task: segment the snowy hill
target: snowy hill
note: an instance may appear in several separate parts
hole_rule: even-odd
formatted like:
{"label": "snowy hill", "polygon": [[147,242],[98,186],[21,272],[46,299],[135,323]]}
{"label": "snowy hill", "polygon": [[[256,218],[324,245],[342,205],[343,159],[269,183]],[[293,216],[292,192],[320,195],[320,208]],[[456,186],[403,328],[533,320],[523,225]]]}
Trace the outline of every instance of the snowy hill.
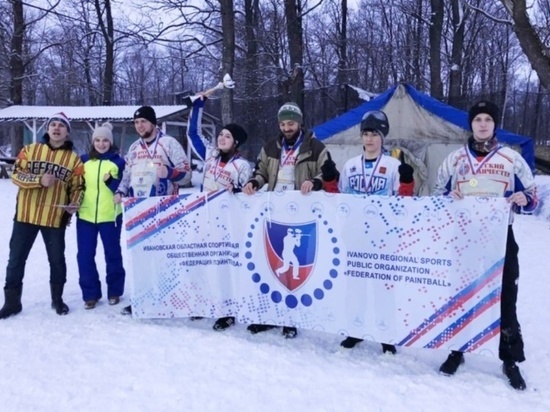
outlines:
{"label": "snowy hill", "polygon": [[[296,340],[284,340],[277,329],[253,337],[242,324],[219,333],[212,330],[212,319],[190,320],[137,321],[119,314],[120,309],[130,301],[127,295],[119,306],[109,306],[103,299],[95,310],[85,311],[80,295],[76,257],[75,224],[67,230],[67,247],[68,281],[64,298],[72,310],[68,316],[60,317],[50,309],[48,264],[42,240],[37,240],[28,261],[23,293],[23,313],[0,322],[0,402],[4,411],[259,411],[454,411],[550,411],[550,380],[547,373],[550,368],[550,305],[547,300],[550,293],[549,271],[545,257],[549,252],[550,224],[550,177],[537,177],[543,205],[536,216],[518,216],[514,225],[520,252],[521,273],[518,312],[525,340],[527,361],[520,365],[528,386],[527,392],[517,392],[510,388],[500,370],[500,360],[472,355],[466,355],[466,363],[453,378],[438,375],[438,367],[448,354],[444,351],[399,348],[396,356],[382,354],[379,344],[366,342],[351,350],[340,349],[340,336],[302,330]],[[0,223],[4,246],[0,250],[0,262],[6,267],[15,200],[16,188],[9,180],[0,180],[0,189],[5,201]],[[99,268],[104,269],[101,247],[98,251]]]}

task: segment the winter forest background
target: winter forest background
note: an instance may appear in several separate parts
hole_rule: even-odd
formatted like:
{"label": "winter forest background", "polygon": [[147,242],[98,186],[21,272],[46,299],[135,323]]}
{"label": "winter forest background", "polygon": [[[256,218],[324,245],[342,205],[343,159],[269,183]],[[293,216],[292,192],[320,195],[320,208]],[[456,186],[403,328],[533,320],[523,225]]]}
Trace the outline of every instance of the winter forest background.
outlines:
{"label": "winter forest background", "polygon": [[[207,109],[224,123],[234,121],[244,124],[249,132],[248,150],[255,156],[263,142],[276,132],[276,111],[285,100],[297,101],[304,108],[307,127],[321,123],[359,104],[358,94],[350,85],[378,94],[401,80],[457,108],[465,109],[479,98],[491,98],[504,108],[502,126],[512,131],[533,137],[539,146],[547,145],[550,117],[542,115],[550,111],[550,0],[134,0],[9,0],[0,3],[0,108],[12,105],[75,105],[178,104],[186,92],[204,90],[216,84],[224,73],[230,73],[238,88],[218,93]],[[0,132],[0,138],[17,152],[22,144],[22,132],[13,129]]]}

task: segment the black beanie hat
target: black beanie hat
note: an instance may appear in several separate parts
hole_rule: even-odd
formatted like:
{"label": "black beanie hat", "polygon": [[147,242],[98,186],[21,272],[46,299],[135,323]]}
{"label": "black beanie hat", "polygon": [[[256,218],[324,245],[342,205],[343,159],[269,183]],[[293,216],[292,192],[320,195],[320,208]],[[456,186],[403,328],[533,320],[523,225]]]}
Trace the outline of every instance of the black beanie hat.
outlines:
{"label": "black beanie hat", "polygon": [[135,112],[133,118],[134,120],[138,118],[143,118],[155,125],[157,125],[157,121],[156,114],[153,108],[149,106],[142,106]]}
{"label": "black beanie hat", "polygon": [[489,115],[493,120],[495,124],[495,131],[498,126],[499,118],[499,110],[497,106],[493,103],[489,101],[479,101],[470,108],[468,115],[469,123],[471,129],[472,120],[479,114],[484,113]]}
{"label": "black beanie hat", "polygon": [[235,141],[235,147],[237,148],[241,145],[246,142],[248,136],[247,133],[244,128],[239,125],[235,123],[230,123],[226,125],[221,129],[225,129],[229,131],[233,137]]}

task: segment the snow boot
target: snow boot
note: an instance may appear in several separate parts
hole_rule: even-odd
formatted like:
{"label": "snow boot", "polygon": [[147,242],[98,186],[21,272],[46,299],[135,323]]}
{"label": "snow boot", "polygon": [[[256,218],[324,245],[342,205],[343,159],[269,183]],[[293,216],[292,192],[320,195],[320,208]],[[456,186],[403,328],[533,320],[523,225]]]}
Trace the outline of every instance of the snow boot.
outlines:
{"label": "snow boot", "polygon": [[340,344],[341,347],[348,349],[350,349],[354,347],[359,343],[363,341],[363,339],[353,338],[355,337],[348,336],[347,338],[343,340]]}
{"label": "snow boot", "polygon": [[120,297],[116,296],[113,296],[108,298],[108,304],[112,306],[113,305],[117,305],[120,301]]}
{"label": "snow boot", "polygon": [[64,284],[50,283],[51,295],[52,302],[51,305],[52,309],[54,309],[58,315],[65,315],[69,313],[69,308],[63,301],[62,297],[64,288]]}
{"label": "snow boot", "polygon": [[289,327],[285,326],[282,331],[283,336],[287,339],[292,339],[296,337],[297,335],[297,328],[293,327]]}
{"label": "snow boot", "polygon": [[458,351],[452,351],[449,355],[445,362],[441,365],[439,371],[446,376],[450,376],[455,374],[461,364],[465,363],[463,353]]}
{"label": "snow boot", "polygon": [[262,332],[272,329],[276,328],[276,326],[272,325],[264,325],[256,324],[252,324],[247,327],[247,330],[253,334],[261,333]]}
{"label": "snow boot", "polygon": [[520,372],[519,368],[514,361],[504,361],[502,368],[503,372],[508,379],[509,383],[514,389],[519,390],[525,390],[527,386]]}
{"label": "snow boot", "polygon": [[213,326],[213,329],[217,331],[222,331],[232,326],[235,322],[235,318],[233,317],[224,317],[217,319]]}
{"label": "snow boot", "polygon": [[0,319],[4,319],[10,316],[18,314],[22,311],[21,297],[22,293],[22,286],[16,288],[4,288],[5,301],[4,305],[0,310]]}
{"label": "snow boot", "polygon": [[394,355],[397,353],[396,348],[395,346],[390,344],[382,343],[382,347],[383,353],[389,353]]}
{"label": "snow boot", "polygon": [[124,315],[132,315],[132,306],[130,305],[128,305],[121,310],[121,314]]}

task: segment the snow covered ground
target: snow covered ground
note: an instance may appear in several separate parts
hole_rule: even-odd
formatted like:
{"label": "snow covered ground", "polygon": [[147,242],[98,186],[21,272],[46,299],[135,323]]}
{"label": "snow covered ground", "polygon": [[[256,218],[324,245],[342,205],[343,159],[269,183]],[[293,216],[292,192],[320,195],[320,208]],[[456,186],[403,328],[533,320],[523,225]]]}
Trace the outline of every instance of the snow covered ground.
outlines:
{"label": "snow covered ground", "polygon": [[[127,297],[117,306],[110,306],[103,300],[95,310],[85,311],[79,290],[76,257],[75,224],[68,229],[67,244],[68,281],[64,297],[71,309],[69,316],[59,317],[50,308],[47,256],[41,239],[37,240],[28,261],[23,294],[23,313],[0,322],[0,403],[2,411],[258,411],[448,411],[550,411],[550,302],[549,271],[545,257],[550,251],[550,177],[537,177],[544,204],[537,216],[519,216],[514,225],[520,249],[521,277],[520,282],[519,315],[525,337],[527,361],[520,365],[529,389],[519,393],[509,387],[500,370],[500,360],[467,354],[465,364],[453,378],[438,375],[437,369],[448,353],[441,351],[398,348],[398,356],[382,355],[379,344],[363,343],[351,351],[339,348],[340,336],[302,330],[296,340],[284,340],[277,329],[252,337],[241,324],[222,333],[211,330],[212,320],[191,321],[187,319],[138,321],[119,314],[120,309],[129,301]],[[4,202],[0,225],[3,241],[0,251],[0,263],[6,264],[15,201],[16,187],[8,180],[0,180],[0,189]],[[104,268],[99,248],[100,268]]]}

